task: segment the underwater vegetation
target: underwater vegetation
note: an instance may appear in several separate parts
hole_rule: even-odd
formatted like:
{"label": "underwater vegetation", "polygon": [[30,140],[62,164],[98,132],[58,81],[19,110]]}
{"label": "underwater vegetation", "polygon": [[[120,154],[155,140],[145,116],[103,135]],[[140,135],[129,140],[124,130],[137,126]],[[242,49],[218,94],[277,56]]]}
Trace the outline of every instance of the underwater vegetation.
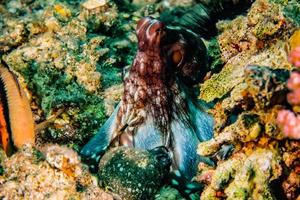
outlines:
{"label": "underwater vegetation", "polygon": [[4,169],[4,173],[0,177],[0,197],[6,199],[92,199],[111,200],[115,199],[97,186],[97,181],[80,162],[80,159],[76,152],[69,148],[57,145],[49,144],[38,150],[30,146],[24,146],[20,151],[9,158],[5,157],[2,151],[1,152],[0,162]]}
{"label": "underwater vegetation", "polygon": [[[0,70],[0,133],[1,137],[0,160],[0,199],[97,199],[110,200],[122,198],[126,200],[135,199],[178,200],[191,199],[211,200],[224,199],[292,199],[300,199],[300,119],[299,115],[300,93],[300,2],[296,0],[240,0],[236,1],[216,0],[123,0],[0,0],[0,57],[2,63]],[[206,5],[220,5],[232,10],[222,16],[225,20],[218,21],[216,9],[207,10],[196,18],[192,17]],[[169,181],[170,172],[178,169],[193,182]],[[8,97],[21,95],[21,102],[30,103],[26,117],[19,110],[19,105]],[[24,119],[34,132],[22,130],[27,135],[9,130]],[[206,115],[207,121],[196,120],[198,115]],[[79,154],[85,144],[85,148],[91,152],[84,156],[84,150]],[[194,158],[206,158],[208,162],[198,162]],[[206,124],[209,128],[209,134],[202,133]],[[90,159],[97,173],[92,174]],[[232,5],[244,5],[234,9]],[[32,144],[23,145],[27,140]],[[107,130],[115,126],[115,131]],[[162,145],[168,148],[155,148]]]}

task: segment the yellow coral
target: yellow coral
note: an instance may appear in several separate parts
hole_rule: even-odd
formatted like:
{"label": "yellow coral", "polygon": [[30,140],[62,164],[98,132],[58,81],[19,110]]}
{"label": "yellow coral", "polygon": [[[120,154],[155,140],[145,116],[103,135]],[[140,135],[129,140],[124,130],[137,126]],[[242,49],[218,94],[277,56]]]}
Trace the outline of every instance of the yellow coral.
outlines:
{"label": "yellow coral", "polygon": [[292,50],[296,48],[298,46],[300,46],[300,29],[296,30],[289,40],[290,45],[291,49]]}
{"label": "yellow coral", "polygon": [[54,8],[55,12],[64,17],[70,17],[71,15],[71,11],[63,6],[64,5],[59,4],[55,4],[57,5],[54,5]]}

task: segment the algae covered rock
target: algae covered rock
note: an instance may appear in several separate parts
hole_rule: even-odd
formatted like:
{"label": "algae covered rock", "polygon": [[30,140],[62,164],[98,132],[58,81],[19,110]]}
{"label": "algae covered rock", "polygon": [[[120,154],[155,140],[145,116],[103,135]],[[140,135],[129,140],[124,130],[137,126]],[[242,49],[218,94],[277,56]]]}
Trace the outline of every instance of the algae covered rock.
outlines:
{"label": "algae covered rock", "polygon": [[247,152],[236,154],[233,158],[229,160],[224,162],[218,166],[213,175],[211,181],[211,185],[202,193],[201,198],[204,199],[221,199],[225,197],[230,200],[253,199],[259,199],[263,200],[268,199],[276,199],[272,192],[273,192],[269,186],[274,179],[278,179],[282,172],[282,169],[280,165],[281,159],[279,155],[276,151],[269,149],[263,149],[259,148],[251,152]]}
{"label": "algae covered rock", "polygon": [[113,197],[99,188],[97,184],[96,178],[91,175],[85,167],[81,164],[80,159],[76,152],[66,147],[57,145],[48,144],[44,146],[44,148],[40,150],[30,146],[25,146],[18,152],[12,156],[6,159],[2,166],[4,170],[0,174],[0,199],[60,199],[64,200],[69,199],[85,199],[94,200],[98,199],[105,200],[113,200]]}
{"label": "algae covered rock", "polygon": [[169,172],[171,163],[171,160],[167,151],[164,147],[160,147],[147,151],[134,149],[126,147],[116,147],[107,152],[100,161],[98,174],[100,181],[100,185],[104,188],[114,193],[118,194],[122,198],[129,200],[153,199]]}
{"label": "algae covered rock", "polygon": [[218,41],[220,48],[221,59],[225,64],[220,72],[214,74],[206,81],[201,85],[200,98],[208,102],[216,101],[225,97],[237,86],[243,82],[244,70],[248,65],[253,65],[268,66],[274,69],[291,69],[292,67],[288,60],[288,51],[287,53],[288,40],[292,33],[297,27],[295,24],[291,23],[289,19],[285,18],[283,12],[283,8],[280,6],[267,0],[256,0],[253,4],[247,16],[242,16],[230,21],[221,22],[217,25],[221,33],[218,37]]}
{"label": "algae covered rock", "polygon": [[[211,156],[216,161],[216,167],[210,167],[203,164],[199,165],[199,173],[197,180],[206,185],[200,199],[210,200],[227,199],[231,200],[250,199],[295,199],[299,198],[300,175],[299,177],[299,141],[294,141],[286,137],[276,122],[278,113],[283,109],[290,108],[288,104],[288,80],[293,67],[288,58],[291,50],[297,43],[297,31],[298,27],[297,16],[292,19],[290,17],[298,12],[299,1],[256,0],[252,6],[246,17],[239,17],[231,21],[219,22],[218,26],[222,33],[218,36],[221,58],[225,64],[221,70],[216,72],[206,81],[202,85],[200,97],[207,101],[215,103],[210,111],[215,118],[214,139],[199,144],[197,153],[203,156]],[[234,148],[226,152],[226,157],[219,156],[230,144]],[[295,112],[299,112],[298,107],[293,107]],[[295,9],[290,8],[293,4]],[[287,12],[288,8],[292,12]]]}

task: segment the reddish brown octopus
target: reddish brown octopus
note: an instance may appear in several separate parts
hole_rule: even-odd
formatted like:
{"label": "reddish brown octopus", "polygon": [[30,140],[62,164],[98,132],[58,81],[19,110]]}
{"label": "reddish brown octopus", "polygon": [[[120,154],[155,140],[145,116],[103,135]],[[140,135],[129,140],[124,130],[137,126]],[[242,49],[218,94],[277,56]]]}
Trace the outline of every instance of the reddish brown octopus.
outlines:
{"label": "reddish brown octopus", "polygon": [[195,34],[189,31],[181,30],[174,28],[169,28],[159,21],[149,17],[140,20],[137,25],[136,32],[138,40],[138,50],[128,75],[124,80],[124,93],[121,101],[111,116],[98,132],[83,148],[81,152],[82,158],[90,164],[92,168],[97,166],[100,158],[108,147],[123,145],[143,149],[152,149],[159,146],[164,146],[172,153],[172,169],[180,171],[187,179],[191,179],[195,174],[200,158],[195,151],[200,141],[209,140],[212,136],[213,126],[213,119],[203,109],[193,94],[193,85],[200,82],[207,72],[206,57],[206,49],[201,39]]}

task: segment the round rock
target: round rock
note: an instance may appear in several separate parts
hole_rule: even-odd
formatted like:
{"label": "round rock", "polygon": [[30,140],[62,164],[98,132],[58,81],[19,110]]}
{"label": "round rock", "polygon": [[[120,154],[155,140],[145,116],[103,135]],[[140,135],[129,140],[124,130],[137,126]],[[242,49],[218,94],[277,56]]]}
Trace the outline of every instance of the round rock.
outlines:
{"label": "round rock", "polygon": [[145,151],[126,147],[117,147],[108,151],[101,160],[99,166],[99,182],[100,186],[118,195],[123,199],[130,200],[153,199],[169,172],[171,164],[171,159],[166,147],[158,147],[152,150]]}

